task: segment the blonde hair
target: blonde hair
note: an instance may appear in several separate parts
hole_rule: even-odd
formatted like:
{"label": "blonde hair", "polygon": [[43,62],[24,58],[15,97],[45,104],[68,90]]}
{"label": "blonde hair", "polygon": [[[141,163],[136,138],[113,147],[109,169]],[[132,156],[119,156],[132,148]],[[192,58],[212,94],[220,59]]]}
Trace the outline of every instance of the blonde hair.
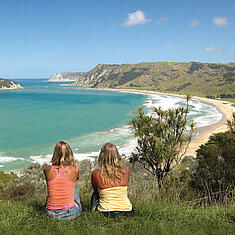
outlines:
{"label": "blonde hair", "polygon": [[77,166],[77,162],[74,158],[74,156],[71,148],[69,144],[63,141],[58,141],[60,142],[57,142],[54,148],[54,151],[51,162],[53,163],[51,164],[57,166],[61,167],[68,166],[68,165]]}
{"label": "blonde hair", "polygon": [[116,146],[111,143],[105,143],[102,148],[99,155],[98,162],[100,169],[100,174],[101,178],[104,183],[109,183],[112,181],[116,184],[120,181],[122,177],[125,173],[122,164],[122,159],[116,147]]}

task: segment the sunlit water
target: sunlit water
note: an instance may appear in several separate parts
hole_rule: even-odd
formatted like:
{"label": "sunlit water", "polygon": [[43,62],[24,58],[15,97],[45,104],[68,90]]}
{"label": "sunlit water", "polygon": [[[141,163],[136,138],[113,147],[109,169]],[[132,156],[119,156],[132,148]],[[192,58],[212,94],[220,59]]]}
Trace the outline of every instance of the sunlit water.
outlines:
{"label": "sunlit water", "polygon": [[[176,107],[185,104],[185,100],[177,97],[161,95],[145,95],[110,91],[85,89],[71,86],[71,83],[51,83],[44,79],[23,79],[17,81],[26,89],[20,90],[0,91],[0,164],[1,170],[21,168],[27,166],[33,162],[37,162],[42,163],[50,161],[54,146],[57,141],[62,140],[68,141],[74,152],[76,158],[79,160],[92,156],[97,156],[102,145],[106,142],[111,142],[117,145],[121,153],[130,154],[137,143],[128,124],[129,120],[133,117],[132,111],[140,106],[144,106],[146,112],[150,113],[153,106],[161,106],[164,108]],[[193,99],[190,103],[191,112],[188,119],[195,120],[197,126],[206,126],[220,120],[222,116],[214,106],[203,103]]]}

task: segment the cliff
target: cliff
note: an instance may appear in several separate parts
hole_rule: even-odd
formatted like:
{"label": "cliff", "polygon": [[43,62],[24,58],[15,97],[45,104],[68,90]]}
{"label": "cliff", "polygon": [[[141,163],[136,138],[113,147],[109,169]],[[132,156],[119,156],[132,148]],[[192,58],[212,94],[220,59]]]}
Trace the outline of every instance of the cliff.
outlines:
{"label": "cliff", "polygon": [[75,81],[81,77],[81,76],[85,74],[82,72],[61,72],[63,73],[59,73],[53,74],[49,80],[50,81],[58,82],[65,81]]}
{"label": "cliff", "polygon": [[23,87],[19,84],[10,80],[6,79],[0,78],[0,90],[11,89],[22,89]]}
{"label": "cliff", "polygon": [[191,95],[208,96],[208,97],[223,94],[235,96],[235,63],[223,64],[192,62],[187,63],[169,62],[158,62],[154,63],[149,63],[129,64],[115,65],[101,64],[96,66],[95,68],[76,79],[76,85],[92,87],[93,88],[125,88],[142,89],[183,94],[191,93]]}

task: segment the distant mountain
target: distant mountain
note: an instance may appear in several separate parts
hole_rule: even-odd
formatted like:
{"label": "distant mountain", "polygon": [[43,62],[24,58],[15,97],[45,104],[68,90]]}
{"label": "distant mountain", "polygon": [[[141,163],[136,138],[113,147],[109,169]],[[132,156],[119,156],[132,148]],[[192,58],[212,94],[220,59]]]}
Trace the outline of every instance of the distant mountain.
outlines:
{"label": "distant mountain", "polygon": [[0,78],[0,90],[3,89],[22,89],[23,87],[19,84],[10,80],[2,78]]}
{"label": "distant mountain", "polygon": [[63,81],[75,81],[80,78],[80,77],[84,75],[84,73],[82,72],[61,72],[63,73],[59,73],[53,74],[49,80],[50,81],[60,82]]}
{"label": "distant mountain", "polygon": [[203,96],[215,96],[223,94],[228,95],[235,96],[235,63],[223,64],[192,62],[185,63],[171,62],[158,62],[154,63],[125,64],[119,65],[100,64],[90,71],[77,78],[76,85],[80,85],[95,88],[124,88],[143,89],[164,92],[183,94],[187,94]]}

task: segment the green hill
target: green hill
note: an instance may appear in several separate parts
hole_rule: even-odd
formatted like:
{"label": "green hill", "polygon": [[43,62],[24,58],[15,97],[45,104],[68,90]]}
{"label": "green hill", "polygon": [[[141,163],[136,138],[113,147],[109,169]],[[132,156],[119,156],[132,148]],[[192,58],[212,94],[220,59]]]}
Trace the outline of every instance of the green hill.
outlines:
{"label": "green hill", "polygon": [[191,95],[208,96],[223,96],[229,98],[235,98],[235,63],[223,64],[192,62],[187,63],[169,62],[158,62],[154,63],[150,63],[128,64],[116,65],[100,64],[90,71],[86,73],[76,81],[76,85],[83,85],[95,88],[124,88],[143,89],[164,92],[183,94],[190,93]]}
{"label": "green hill", "polygon": [[17,83],[7,79],[1,78],[0,79],[0,89],[19,89],[24,88],[19,84]]}

